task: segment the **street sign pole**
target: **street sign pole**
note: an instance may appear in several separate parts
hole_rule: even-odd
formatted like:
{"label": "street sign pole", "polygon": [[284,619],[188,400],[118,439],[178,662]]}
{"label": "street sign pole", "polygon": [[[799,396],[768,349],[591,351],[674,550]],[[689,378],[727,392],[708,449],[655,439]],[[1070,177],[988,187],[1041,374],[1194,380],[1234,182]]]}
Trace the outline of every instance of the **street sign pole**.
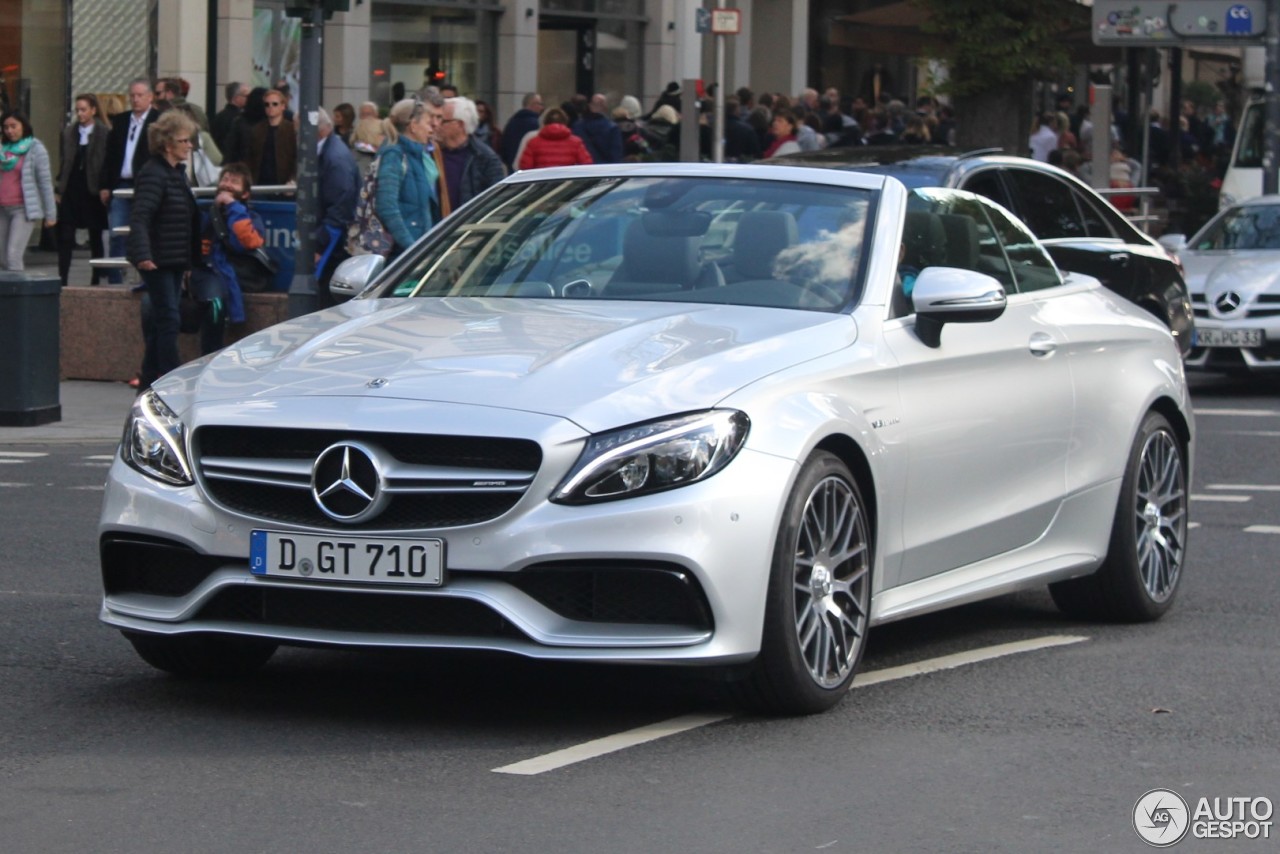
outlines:
{"label": "street sign pole", "polygon": [[[725,52],[725,37],[723,33],[717,32],[715,36],[715,87],[713,133],[712,158],[714,163],[724,163],[724,144],[725,122],[724,108]],[[717,9],[723,9],[723,0],[717,3]],[[1272,0],[1272,2],[1280,2],[1280,0]]]}
{"label": "street sign pole", "polygon": [[1263,194],[1274,194],[1280,191],[1280,178],[1277,173],[1280,163],[1280,0],[1267,0],[1266,19],[1267,24],[1265,40],[1265,90],[1266,96],[1263,167]]}
{"label": "street sign pole", "polygon": [[317,219],[316,211],[318,167],[316,111],[320,104],[322,49],[325,10],[321,2],[314,2],[309,6],[298,9],[302,14],[300,63],[299,142],[296,200],[298,244],[295,257],[295,270],[288,297],[288,312],[290,317],[297,317],[318,309],[314,262],[315,250],[313,236]]}

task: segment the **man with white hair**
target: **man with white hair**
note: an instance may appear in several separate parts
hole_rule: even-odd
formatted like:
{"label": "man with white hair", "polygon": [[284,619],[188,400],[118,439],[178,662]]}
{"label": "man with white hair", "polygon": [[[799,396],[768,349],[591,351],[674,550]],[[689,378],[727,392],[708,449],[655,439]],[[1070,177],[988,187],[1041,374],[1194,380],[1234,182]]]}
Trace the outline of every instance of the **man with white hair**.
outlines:
{"label": "man with white hair", "polygon": [[352,153],[339,135],[335,134],[332,118],[324,108],[317,108],[318,159],[317,206],[317,224],[313,237],[316,249],[315,266],[320,308],[334,305],[329,289],[329,282],[337,265],[348,256],[345,247],[347,231],[354,218],[360,183],[359,171]]}
{"label": "man with white hair", "polygon": [[358,120],[362,120],[368,118],[376,120],[380,120],[379,110],[377,104],[372,101],[365,101],[360,105],[357,118]]}
{"label": "man with white hair", "polygon": [[445,98],[442,121],[437,132],[444,166],[443,175],[448,192],[451,210],[455,210],[473,197],[502,180],[506,173],[500,157],[488,146],[473,136],[479,121],[475,103],[467,97]]}

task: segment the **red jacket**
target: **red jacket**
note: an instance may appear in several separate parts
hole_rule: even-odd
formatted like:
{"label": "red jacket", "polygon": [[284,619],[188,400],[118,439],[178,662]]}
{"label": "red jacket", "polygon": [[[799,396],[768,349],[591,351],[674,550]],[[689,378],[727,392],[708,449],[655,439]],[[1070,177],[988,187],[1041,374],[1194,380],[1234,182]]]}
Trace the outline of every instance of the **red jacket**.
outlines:
{"label": "red jacket", "polygon": [[518,165],[519,170],[535,168],[591,164],[593,161],[581,139],[573,134],[568,126],[560,124],[549,124],[541,128],[537,134],[526,143]]}

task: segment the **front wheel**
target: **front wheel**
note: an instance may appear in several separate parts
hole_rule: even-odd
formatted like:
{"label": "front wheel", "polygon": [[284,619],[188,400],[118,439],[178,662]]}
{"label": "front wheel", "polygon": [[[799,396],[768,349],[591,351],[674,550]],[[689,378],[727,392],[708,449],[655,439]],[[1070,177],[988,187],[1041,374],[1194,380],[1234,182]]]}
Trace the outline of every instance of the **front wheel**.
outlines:
{"label": "front wheel", "polygon": [[873,554],[867,514],[857,482],[843,462],[832,454],[818,451],[806,461],[791,495],[776,540],[765,612],[761,652],[746,679],[737,686],[739,699],[753,709],[772,714],[808,714],[823,711],[835,705],[849,689],[864,648],[868,624]]}
{"label": "front wheel", "polygon": [[1133,444],[1123,480],[1106,560],[1094,575],[1052,584],[1049,589],[1058,607],[1071,616],[1125,622],[1151,621],[1160,618],[1173,603],[1182,574],[1188,525],[1188,479],[1184,446],[1168,420],[1157,412],[1147,413]]}
{"label": "front wheel", "polygon": [[125,632],[125,636],[143,660],[157,669],[182,677],[231,677],[247,675],[260,669],[271,657],[278,647],[275,643],[240,637],[196,634],[167,636]]}

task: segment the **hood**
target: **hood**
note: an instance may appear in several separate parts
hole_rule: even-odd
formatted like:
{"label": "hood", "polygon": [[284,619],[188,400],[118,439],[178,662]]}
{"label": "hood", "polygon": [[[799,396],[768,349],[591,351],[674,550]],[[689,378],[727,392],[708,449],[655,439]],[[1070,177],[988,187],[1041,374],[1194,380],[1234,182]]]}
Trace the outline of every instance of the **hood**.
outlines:
{"label": "hood", "polygon": [[302,397],[380,398],[496,407],[565,418],[592,432],[665,415],[707,408],[758,378],[850,345],[856,337],[856,325],[849,315],[749,307],[648,302],[456,298],[357,300],[271,327],[167,376],[157,388],[180,414],[194,402],[279,400]]}
{"label": "hood", "polygon": [[1233,291],[1241,297],[1240,304],[1247,305],[1259,294],[1268,292],[1280,294],[1280,255],[1272,250],[1241,250],[1243,251],[1184,252],[1180,253],[1189,292],[1193,294],[1203,293],[1208,304],[1213,306],[1215,297],[1227,291]]}

